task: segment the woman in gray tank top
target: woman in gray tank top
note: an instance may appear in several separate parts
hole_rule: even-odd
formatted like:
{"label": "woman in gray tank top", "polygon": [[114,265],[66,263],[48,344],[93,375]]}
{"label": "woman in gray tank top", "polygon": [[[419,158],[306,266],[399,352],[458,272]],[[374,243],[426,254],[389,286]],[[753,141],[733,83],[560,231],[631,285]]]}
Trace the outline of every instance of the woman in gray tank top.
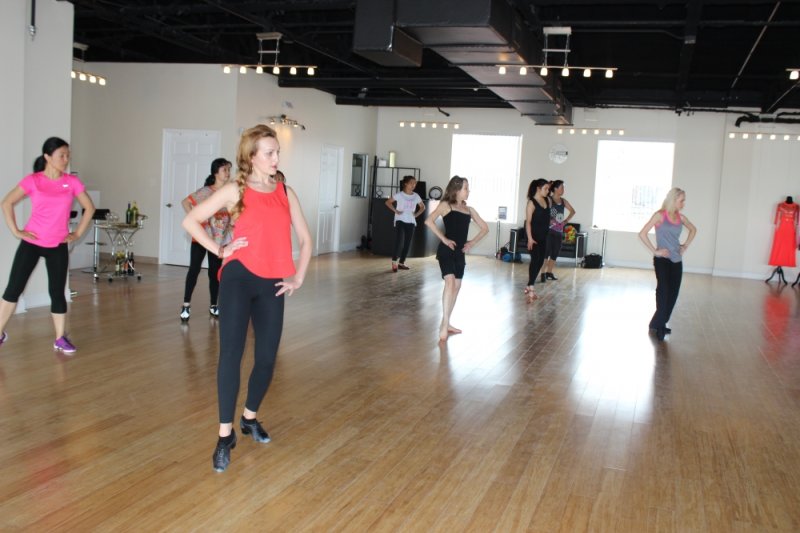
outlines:
{"label": "woman in gray tank top", "polygon": [[[696,235],[696,227],[681,212],[685,203],[685,191],[674,187],[668,193],[660,210],[654,213],[638,234],[641,240],[654,256],[654,266],[657,280],[656,295],[656,310],[648,327],[655,332],[659,341],[664,340],[666,334],[671,332],[667,325],[679,293],[682,277],[682,256]],[[688,229],[688,235],[684,244],[679,243],[684,225]],[[656,243],[655,247],[647,233],[655,227]]]}

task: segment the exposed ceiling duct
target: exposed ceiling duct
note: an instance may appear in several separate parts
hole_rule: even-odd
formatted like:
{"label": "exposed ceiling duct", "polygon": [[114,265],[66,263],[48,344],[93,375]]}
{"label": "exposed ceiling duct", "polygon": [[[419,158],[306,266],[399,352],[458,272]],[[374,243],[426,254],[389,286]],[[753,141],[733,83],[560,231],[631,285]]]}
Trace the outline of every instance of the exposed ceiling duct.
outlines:
{"label": "exposed ceiling duct", "polygon": [[[511,68],[536,63],[541,54],[541,49],[516,13],[505,0],[358,0],[353,51],[382,65],[409,66],[410,57],[421,57],[421,47],[429,48],[466,73],[509,104],[539,124],[571,124],[571,106],[563,96],[558,78],[552,75],[546,81],[530,68],[527,75],[500,75],[497,65],[502,64]],[[419,43],[419,56],[413,47],[413,43]]]}
{"label": "exposed ceiling duct", "polygon": [[800,124],[800,114],[796,113],[779,113],[774,116],[764,116],[752,114],[748,114],[738,117],[734,125],[739,128],[742,123],[777,123],[796,124]]}

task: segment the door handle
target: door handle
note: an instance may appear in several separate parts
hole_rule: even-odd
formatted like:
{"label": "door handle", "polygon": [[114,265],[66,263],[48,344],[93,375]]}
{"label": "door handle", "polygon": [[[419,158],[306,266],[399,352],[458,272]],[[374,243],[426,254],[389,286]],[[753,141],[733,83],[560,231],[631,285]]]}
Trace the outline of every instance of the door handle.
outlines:
{"label": "door handle", "polygon": [[171,203],[167,203],[166,206],[166,207],[171,208],[172,206],[172,204]]}

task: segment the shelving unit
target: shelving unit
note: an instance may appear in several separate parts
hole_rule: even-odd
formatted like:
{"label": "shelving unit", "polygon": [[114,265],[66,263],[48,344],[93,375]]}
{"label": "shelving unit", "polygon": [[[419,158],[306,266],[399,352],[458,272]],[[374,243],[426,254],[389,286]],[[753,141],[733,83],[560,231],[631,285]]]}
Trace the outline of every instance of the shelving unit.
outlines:
{"label": "shelving unit", "polygon": [[379,200],[382,202],[394,195],[394,193],[400,190],[399,182],[402,177],[406,175],[413,175],[417,181],[420,181],[421,172],[419,168],[411,167],[390,167],[378,166],[378,157],[375,155],[374,164],[370,167],[371,173],[371,177],[369,191],[369,196],[371,204],[368,210],[368,220],[367,237],[371,241],[373,230],[373,210],[376,204]]}

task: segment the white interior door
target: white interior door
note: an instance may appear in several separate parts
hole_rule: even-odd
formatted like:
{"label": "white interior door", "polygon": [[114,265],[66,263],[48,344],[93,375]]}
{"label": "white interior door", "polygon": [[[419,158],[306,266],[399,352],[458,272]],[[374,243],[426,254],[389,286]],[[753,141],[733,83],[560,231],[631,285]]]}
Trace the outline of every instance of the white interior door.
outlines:
{"label": "white interior door", "polygon": [[160,263],[188,266],[191,238],[181,226],[185,213],[181,205],[182,200],[201,187],[209,173],[211,161],[219,155],[221,148],[221,133],[217,131],[183,130],[165,129],[163,136],[163,149],[160,242]]}
{"label": "white interior door", "polygon": [[329,145],[322,146],[319,186],[318,220],[316,241],[317,255],[339,251],[339,208],[342,177],[343,148]]}

